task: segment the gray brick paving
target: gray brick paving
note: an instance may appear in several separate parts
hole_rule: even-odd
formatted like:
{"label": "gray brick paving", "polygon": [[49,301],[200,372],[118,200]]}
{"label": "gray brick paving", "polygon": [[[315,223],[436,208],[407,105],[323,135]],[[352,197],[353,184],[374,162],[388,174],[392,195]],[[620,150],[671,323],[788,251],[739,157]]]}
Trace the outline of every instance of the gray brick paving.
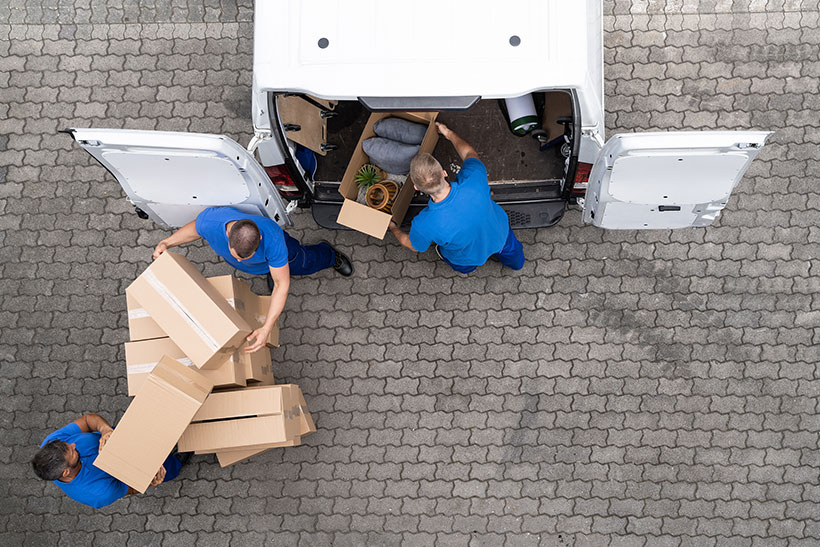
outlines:
{"label": "gray brick paving", "polygon": [[[645,545],[816,545],[820,540],[818,361],[820,342],[820,195],[818,188],[820,14],[817,0],[609,0],[604,3],[607,131],[746,128],[777,130],[713,228],[692,231],[608,232],[581,225],[578,212],[570,211],[558,227],[521,233],[530,262],[515,274],[491,263],[467,278],[448,271],[429,254],[414,257],[394,245],[350,233],[318,230],[307,213],[297,214],[294,233],[308,241],[329,238],[348,251],[358,266],[355,278],[345,281],[326,273],[293,282],[276,359],[278,380],[301,384],[320,428],[302,447],[278,451],[223,471],[212,457],[196,457],[175,482],[93,513],[33,478],[26,462],[43,435],[84,411],[99,411],[114,421],[128,405],[122,361],[126,327],[123,289],[146,264],[162,232],[132,215],[116,182],[57,130],[74,125],[221,132],[247,143],[252,39],[252,1],[8,1],[0,5],[0,393],[1,436],[0,527],[3,544],[72,545]],[[186,253],[210,275],[230,271],[205,249],[193,245]]]}

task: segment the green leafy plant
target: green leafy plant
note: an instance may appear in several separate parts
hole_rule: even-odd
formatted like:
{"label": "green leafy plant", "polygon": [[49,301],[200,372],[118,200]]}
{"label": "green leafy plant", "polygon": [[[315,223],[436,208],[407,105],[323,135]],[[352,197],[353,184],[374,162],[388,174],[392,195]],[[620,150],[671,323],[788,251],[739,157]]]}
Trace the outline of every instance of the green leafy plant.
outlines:
{"label": "green leafy plant", "polygon": [[364,164],[357,172],[355,176],[355,181],[359,188],[368,188],[374,184],[379,182],[384,178],[384,174],[382,170],[371,164]]}

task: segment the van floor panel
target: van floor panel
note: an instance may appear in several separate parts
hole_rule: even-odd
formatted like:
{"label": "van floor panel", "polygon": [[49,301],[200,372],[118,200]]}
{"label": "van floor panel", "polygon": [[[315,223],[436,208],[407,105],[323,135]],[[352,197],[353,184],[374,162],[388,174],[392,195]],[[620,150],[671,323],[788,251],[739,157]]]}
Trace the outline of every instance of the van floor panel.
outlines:
{"label": "van floor panel", "polygon": [[[529,136],[516,136],[509,129],[507,120],[495,100],[482,100],[466,112],[441,112],[437,119],[446,125],[475,147],[487,168],[491,181],[495,182],[555,180],[563,178],[563,161],[554,148],[540,153],[537,141]],[[326,156],[317,158],[318,164],[315,179],[321,181],[341,181],[350,158],[369,117],[369,112],[356,101],[341,101],[335,109],[336,115],[327,120],[328,142],[337,146],[335,150],[328,151]],[[452,173],[450,164],[461,165],[460,160],[453,147],[446,139],[440,138],[433,154],[447,171]]]}
{"label": "van floor panel", "polygon": [[[467,112],[441,112],[436,120],[443,123],[475,148],[486,167],[491,181],[519,181],[557,179],[563,178],[563,158],[559,158],[555,148],[540,153],[538,142],[528,135],[522,136],[515,135],[510,131],[508,122],[495,100],[482,100]],[[440,138],[434,150],[433,154],[447,171],[451,173],[450,164],[460,165],[461,161],[452,145],[445,138]]]}

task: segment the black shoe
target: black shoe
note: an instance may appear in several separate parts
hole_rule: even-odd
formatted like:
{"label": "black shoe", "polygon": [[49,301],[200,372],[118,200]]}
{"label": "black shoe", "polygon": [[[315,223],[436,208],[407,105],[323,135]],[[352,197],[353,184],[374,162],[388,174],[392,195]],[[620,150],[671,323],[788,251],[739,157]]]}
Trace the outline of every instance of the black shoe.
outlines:
{"label": "black shoe", "polygon": [[327,241],[323,239],[322,243],[328,244],[334,252],[335,256],[335,262],[333,266],[334,269],[343,276],[348,277],[352,275],[354,270],[349,258],[334,247]]}
{"label": "black shoe", "polygon": [[272,277],[269,272],[266,275],[267,286],[270,293],[272,293],[272,292],[274,288],[274,283]]}
{"label": "black shoe", "polygon": [[191,458],[193,454],[192,452],[177,452],[176,457],[180,462],[182,466],[186,465]]}

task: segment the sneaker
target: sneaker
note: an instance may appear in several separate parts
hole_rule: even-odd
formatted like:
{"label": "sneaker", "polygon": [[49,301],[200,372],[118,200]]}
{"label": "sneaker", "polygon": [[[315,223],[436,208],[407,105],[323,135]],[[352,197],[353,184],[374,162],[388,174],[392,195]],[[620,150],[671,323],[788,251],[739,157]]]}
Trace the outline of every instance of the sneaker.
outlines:
{"label": "sneaker", "polygon": [[343,276],[348,277],[353,274],[353,267],[351,262],[347,256],[334,247],[326,240],[322,240],[322,243],[325,243],[333,249],[335,256],[335,261],[333,267],[335,270]]}

